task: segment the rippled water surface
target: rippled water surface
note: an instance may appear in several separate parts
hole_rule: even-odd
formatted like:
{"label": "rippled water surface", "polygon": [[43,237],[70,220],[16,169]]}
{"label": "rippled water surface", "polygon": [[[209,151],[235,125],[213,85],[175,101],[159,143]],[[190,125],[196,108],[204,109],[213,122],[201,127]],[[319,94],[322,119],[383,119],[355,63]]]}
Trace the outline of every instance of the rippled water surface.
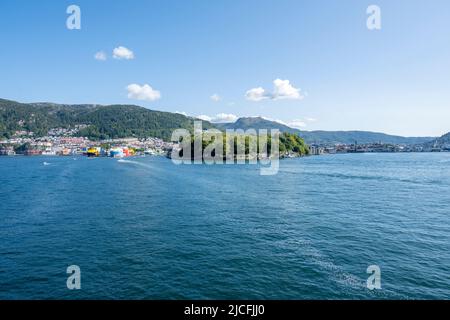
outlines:
{"label": "rippled water surface", "polygon": [[[0,299],[111,299],[417,299],[450,298],[450,153],[435,154],[352,154],[282,160],[279,175],[261,177],[257,166],[175,166],[168,159],[149,157],[118,161],[113,159],[0,157]],[[76,264],[81,268],[82,290],[72,292],[66,288],[66,267]],[[380,265],[383,289],[371,292],[366,287],[368,265]]]}

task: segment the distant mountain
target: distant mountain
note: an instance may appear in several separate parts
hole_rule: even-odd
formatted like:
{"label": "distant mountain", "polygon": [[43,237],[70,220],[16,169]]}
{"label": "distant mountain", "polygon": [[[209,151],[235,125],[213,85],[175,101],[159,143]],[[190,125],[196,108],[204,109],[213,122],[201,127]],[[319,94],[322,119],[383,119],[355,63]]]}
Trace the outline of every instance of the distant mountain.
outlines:
{"label": "distant mountain", "polygon": [[424,146],[427,147],[435,147],[433,146],[441,147],[450,147],[450,132],[438,138],[435,138],[430,141],[425,143]]}
{"label": "distant mountain", "polygon": [[405,137],[385,134],[381,133],[365,131],[301,131],[300,134],[308,143],[318,143],[341,144],[352,144],[356,142],[359,144],[375,143],[382,142],[380,143],[394,144],[415,145],[424,143],[434,139],[433,137]]}
{"label": "distant mountain", "polygon": [[438,139],[438,143],[445,144],[450,144],[450,132],[449,132]]}
{"label": "distant mountain", "polygon": [[272,129],[277,129],[281,132],[294,133],[299,133],[299,130],[291,128],[287,126],[277,122],[268,120],[260,117],[248,117],[244,118],[240,118],[234,123],[229,123],[213,124],[218,128],[223,130],[230,129],[236,130],[241,129],[245,130],[252,129],[258,130],[263,129],[271,130]]}
{"label": "distant mountain", "polygon": [[[73,128],[78,125],[86,125],[78,132],[78,136],[84,136],[94,139],[103,139],[133,137],[158,137],[166,140],[170,139],[173,130],[183,128],[193,131],[193,119],[177,113],[155,111],[133,105],[111,105],[107,106],[95,105],[67,105],[48,103],[32,103],[26,104],[13,101],[0,99],[0,137],[10,137],[17,131],[25,131],[32,132],[37,136],[45,136],[51,128]],[[203,121],[203,127],[207,129],[213,127],[209,122]]]}
{"label": "distant mountain", "polygon": [[[157,137],[168,140],[175,129],[183,128],[192,132],[194,119],[177,113],[155,111],[134,105],[69,105],[49,103],[21,103],[13,101],[0,99],[0,137],[9,137],[18,131],[25,131],[32,132],[37,136],[45,136],[51,128],[73,128],[77,126],[83,126],[76,135],[88,137],[92,139],[107,139],[131,137]],[[319,143],[335,144],[339,143],[346,144],[351,144],[356,141],[361,144],[378,142],[398,144],[424,144],[431,141],[437,141],[432,137],[416,137],[410,138],[365,131],[301,131],[276,122],[259,117],[239,118],[235,123],[213,124],[203,120],[203,128],[206,129],[215,127],[222,130],[231,129],[278,129],[280,132],[298,134],[309,144]],[[446,141],[450,136],[438,138]]]}
{"label": "distant mountain", "polygon": [[256,129],[277,129],[282,132],[295,133],[299,134],[308,144],[352,144],[356,141],[360,144],[383,142],[381,143],[404,144],[422,144],[430,141],[436,138],[431,137],[404,137],[385,134],[381,133],[362,131],[302,131],[287,126],[277,122],[264,119],[260,117],[253,117],[249,118],[240,118],[235,123],[219,124],[214,124],[222,129],[241,129],[246,130],[251,128]]}

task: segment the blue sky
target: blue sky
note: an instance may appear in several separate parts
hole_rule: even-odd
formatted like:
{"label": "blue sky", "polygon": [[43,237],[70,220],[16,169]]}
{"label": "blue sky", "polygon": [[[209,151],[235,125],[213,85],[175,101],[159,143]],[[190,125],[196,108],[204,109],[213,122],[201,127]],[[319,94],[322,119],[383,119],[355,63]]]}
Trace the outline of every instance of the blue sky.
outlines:
{"label": "blue sky", "polygon": [[[242,116],[262,116],[310,130],[370,130],[410,136],[441,135],[450,130],[450,2],[446,0],[417,1],[311,0],[158,0],[108,1],[104,0],[42,1],[2,0],[0,4],[0,97],[25,102],[47,101],[60,103],[135,104],[157,110],[184,112],[192,116],[205,115],[214,119],[219,114]],[[366,9],[371,3],[381,7],[382,30],[368,31]],[[81,30],[66,29],[67,7],[73,3],[81,8]],[[112,50],[122,46],[133,52],[134,59],[114,59]],[[263,99],[251,102],[245,94],[255,88],[264,88]],[[138,100],[134,98],[148,98],[149,90],[140,92],[147,83],[153,89],[148,100]],[[93,55],[102,51],[106,54],[106,61],[96,60]],[[127,88],[131,83],[141,86],[130,95]],[[278,95],[273,82],[279,78],[278,87]],[[210,99],[215,93],[220,99]]]}

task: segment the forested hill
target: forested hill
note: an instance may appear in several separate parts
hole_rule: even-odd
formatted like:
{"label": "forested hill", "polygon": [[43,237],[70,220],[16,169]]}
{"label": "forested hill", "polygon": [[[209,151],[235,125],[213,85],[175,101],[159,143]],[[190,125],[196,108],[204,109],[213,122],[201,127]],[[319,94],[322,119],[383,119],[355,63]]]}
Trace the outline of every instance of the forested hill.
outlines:
{"label": "forested hill", "polygon": [[[0,137],[9,137],[18,131],[24,131],[33,132],[35,136],[45,136],[50,129],[59,128],[71,129],[81,125],[81,128],[75,135],[88,137],[92,139],[107,139],[131,137],[157,137],[168,140],[175,129],[184,128],[192,131],[194,119],[175,113],[155,111],[133,105],[110,105],[106,106],[94,105],[67,105],[47,103],[34,103],[26,104],[0,99]],[[213,127],[209,122],[203,121],[203,127],[207,129]]]}
{"label": "forested hill", "polygon": [[381,143],[402,144],[410,145],[421,144],[436,139],[432,137],[405,137],[385,134],[381,133],[365,131],[305,131],[292,128],[278,122],[269,120],[259,117],[249,117],[247,118],[240,118],[235,123],[231,123],[216,125],[223,129],[241,129],[245,130],[250,129],[277,129],[281,132],[297,134],[303,138],[308,144],[352,144],[356,142],[362,144],[383,142]]}
{"label": "forested hill", "polygon": [[425,147],[435,147],[433,146],[441,147],[446,146],[444,147],[450,146],[450,133],[448,133],[444,135],[429,142],[424,144]]}
{"label": "forested hill", "polygon": [[[173,131],[180,128],[187,129],[192,132],[194,119],[181,114],[149,110],[149,109],[133,105],[68,105],[48,103],[32,103],[26,104],[13,101],[0,99],[0,137],[10,138],[17,131],[33,132],[36,137],[47,135],[50,129],[60,128],[71,129],[77,128],[75,135],[87,137],[91,139],[109,139],[131,137],[158,137],[168,141]],[[308,144],[351,144],[356,141],[361,144],[378,142],[400,144],[420,144],[436,140],[436,138],[428,137],[401,137],[372,132],[360,131],[301,131],[276,122],[257,117],[252,118],[240,118],[235,123],[213,124],[203,121],[203,129],[215,127],[223,130],[228,129],[278,129],[282,132],[296,134],[303,138]]]}

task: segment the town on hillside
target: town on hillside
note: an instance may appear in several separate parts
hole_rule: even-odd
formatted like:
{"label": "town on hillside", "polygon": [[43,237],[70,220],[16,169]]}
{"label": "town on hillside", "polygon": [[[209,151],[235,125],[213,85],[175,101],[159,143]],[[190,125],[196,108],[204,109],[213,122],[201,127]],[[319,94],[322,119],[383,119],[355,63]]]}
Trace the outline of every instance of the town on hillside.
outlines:
{"label": "town on hillside", "polygon": [[85,137],[78,137],[62,135],[59,131],[57,135],[52,134],[42,137],[34,137],[32,133],[18,132],[9,139],[0,140],[0,155],[7,156],[21,155],[30,156],[42,155],[47,156],[62,156],[83,155],[91,157],[98,157],[103,156],[119,158],[137,155],[166,155],[175,147],[173,143],[166,142],[158,138],[149,138],[143,139],[133,138],[113,139],[97,141],[93,141]]}
{"label": "town on hillside", "polygon": [[[16,131],[10,138],[4,138],[0,140],[0,156],[11,156],[18,155],[33,156],[37,155],[56,156],[60,156],[83,155],[91,157],[107,156],[110,157],[124,157],[138,155],[170,155],[173,149],[178,149],[178,144],[171,142],[167,142],[159,138],[152,137],[144,138],[132,138],[111,139],[94,141],[86,137],[79,137],[75,136],[73,130],[62,128],[58,128],[49,130],[47,136],[40,137],[36,137],[33,132],[21,131]],[[360,144],[356,141],[351,144],[311,144],[309,147],[309,155],[339,154],[342,153],[386,153],[409,152],[450,152],[450,143],[443,144],[438,142],[414,145],[383,143],[384,142]],[[292,155],[288,154],[285,156],[289,157]]]}
{"label": "town on hillside", "polygon": [[436,143],[430,144],[414,144],[410,145],[406,144],[396,144],[379,142],[375,143],[358,144],[356,140],[353,144],[314,144],[310,145],[311,154],[314,155],[330,154],[349,153],[389,153],[412,152],[450,152],[450,144],[440,144]]}

